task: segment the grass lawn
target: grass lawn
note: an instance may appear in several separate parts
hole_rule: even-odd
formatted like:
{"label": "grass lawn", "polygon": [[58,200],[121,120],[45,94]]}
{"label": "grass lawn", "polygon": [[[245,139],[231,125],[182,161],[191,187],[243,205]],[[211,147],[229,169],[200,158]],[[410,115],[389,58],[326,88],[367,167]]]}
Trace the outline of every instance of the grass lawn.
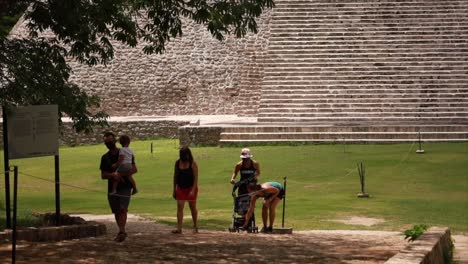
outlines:
{"label": "grass lawn", "polygon": [[[261,166],[261,181],[283,181],[284,176],[288,177],[287,189],[286,224],[296,230],[311,229],[358,229],[381,230],[404,230],[415,224],[426,224],[430,226],[449,226],[454,233],[468,233],[468,143],[435,143],[423,145],[426,154],[416,154],[417,144],[363,145],[338,145],[268,146],[257,146],[250,148]],[[174,163],[178,156],[175,140],[132,141],[131,147],[135,152],[139,173],[134,176],[141,192],[132,199],[130,213],[144,214],[170,224],[175,224],[176,203],[172,198],[172,179]],[[60,148],[62,213],[110,213],[106,197],[106,181],[101,180],[99,168],[100,157],[106,150],[104,145]],[[198,200],[200,227],[223,230],[230,225],[232,210],[231,186],[228,181],[239,157],[240,147],[200,147],[191,149],[199,166],[199,196]],[[22,216],[32,211],[51,212],[55,211],[53,157],[11,160],[10,165],[19,165],[19,209]],[[370,227],[359,225],[350,225],[331,221],[353,216],[380,218],[386,221]],[[360,190],[357,163],[362,161],[366,169],[366,189],[372,198],[362,199],[355,197]],[[4,224],[4,181],[2,175],[0,183],[0,225]],[[278,206],[277,225],[281,224],[281,206]],[[257,219],[260,219],[260,201],[257,205]],[[154,154],[150,153],[150,143],[154,143]],[[31,176],[46,178],[47,182]],[[190,215],[187,205],[186,216]],[[188,217],[186,224],[192,224]]]}

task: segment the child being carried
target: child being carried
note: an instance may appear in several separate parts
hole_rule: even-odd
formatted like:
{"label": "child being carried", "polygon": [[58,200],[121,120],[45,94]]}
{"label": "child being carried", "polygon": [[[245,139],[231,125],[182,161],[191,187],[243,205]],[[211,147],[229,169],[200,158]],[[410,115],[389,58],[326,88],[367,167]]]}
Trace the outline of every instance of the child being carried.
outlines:
{"label": "child being carried", "polygon": [[[123,135],[119,137],[119,142],[123,147],[119,150],[119,160],[111,166],[115,169],[117,173],[124,173],[129,181],[132,185],[132,195],[139,193],[136,187],[136,183],[134,179],[132,174],[127,173],[132,170],[133,151],[129,147],[130,139],[127,135]],[[109,194],[113,195],[117,194],[117,187],[119,182],[123,180],[118,181],[116,180],[112,182],[112,192]]]}

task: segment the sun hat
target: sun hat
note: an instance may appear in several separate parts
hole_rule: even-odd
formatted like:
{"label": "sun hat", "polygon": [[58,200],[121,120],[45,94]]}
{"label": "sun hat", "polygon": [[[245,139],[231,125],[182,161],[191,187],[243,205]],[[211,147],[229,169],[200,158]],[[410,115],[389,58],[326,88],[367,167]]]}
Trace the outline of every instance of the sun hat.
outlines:
{"label": "sun hat", "polygon": [[253,157],[249,148],[243,148],[241,151],[240,159],[241,158],[249,158]]}

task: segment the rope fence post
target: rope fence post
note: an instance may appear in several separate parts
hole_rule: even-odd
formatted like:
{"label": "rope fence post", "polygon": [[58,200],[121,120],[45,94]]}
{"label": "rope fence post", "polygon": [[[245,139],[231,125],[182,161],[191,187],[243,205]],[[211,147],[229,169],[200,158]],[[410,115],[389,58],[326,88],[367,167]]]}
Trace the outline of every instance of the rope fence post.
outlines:
{"label": "rope fence post", "polygon": [[14,165],[14,169],[13,198],[13,219],[12,246],[12,263],[15,264],[16,262],[16,252],[17,232],[17,203],[18,183],[18,167]]}
{"label": "rope fence post", "polygon": [[283,185],[284,189],[283,200],[283,204],[282,221],[282,228],[284,228],[285,214],[286,198],[286,183],[287,183],[286,181],[287,177],[282,178],[284,179],[284,187]]}

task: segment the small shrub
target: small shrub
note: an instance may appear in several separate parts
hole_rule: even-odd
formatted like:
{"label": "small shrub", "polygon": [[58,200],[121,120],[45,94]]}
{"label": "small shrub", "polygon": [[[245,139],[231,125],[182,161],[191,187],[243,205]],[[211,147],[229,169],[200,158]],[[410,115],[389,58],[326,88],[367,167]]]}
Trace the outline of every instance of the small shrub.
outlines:
{"label": "small shrub", "polygon": [[404,231],[405,239],[408,239],[408,241],[414,241],[426,231],[428,227],[424,224],[419,224],[421,225],[415,225],[410,229]]}

